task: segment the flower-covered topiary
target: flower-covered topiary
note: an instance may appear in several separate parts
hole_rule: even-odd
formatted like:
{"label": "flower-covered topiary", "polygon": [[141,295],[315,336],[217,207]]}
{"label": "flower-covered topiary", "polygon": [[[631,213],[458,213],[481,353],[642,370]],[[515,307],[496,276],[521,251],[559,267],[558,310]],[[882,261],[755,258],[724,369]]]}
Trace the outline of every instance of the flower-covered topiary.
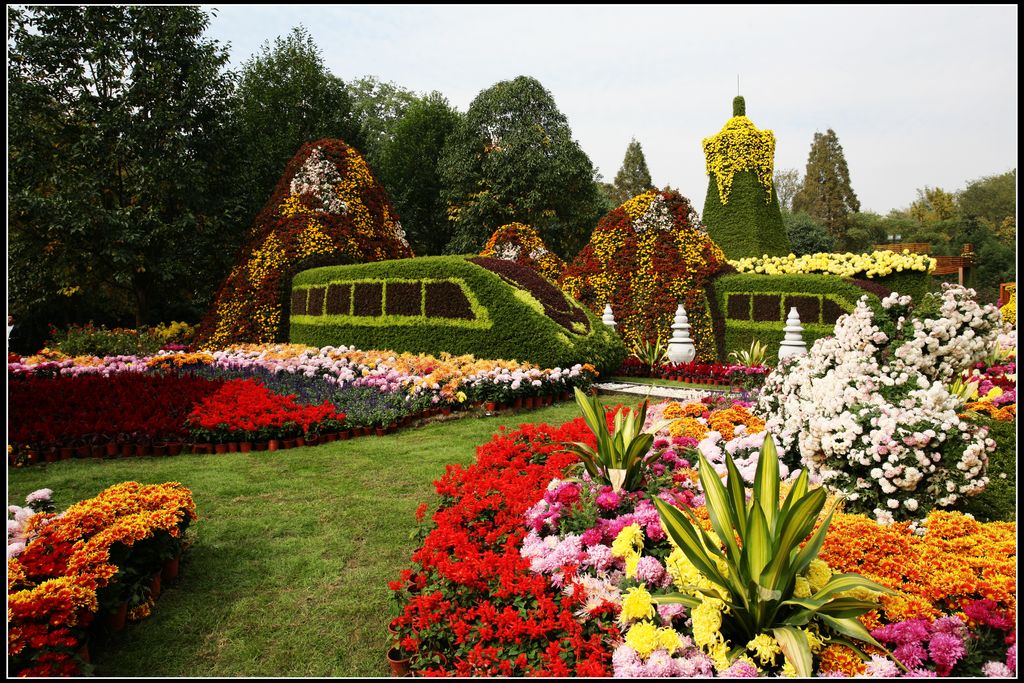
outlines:
{"label": "flower-covered topiary", "polygon": [[717,357],[711,320],[704,288],[706,281],[725,265],[725,255],[706,233],[688,199],[676,192],[651,190],[631,199],[601,219],[589,242],[568,267],[560,282],[564,290],[596,312],[611,303],[618,325],[617,330],[631,347],[642,341],[667,340],[677,305],[683,302],[688,315],[699,362],[713,362]]}
{"label": "flower-covered topiary", "polygon": [[564,261],[548,249],[535,229],[525,224],[514,222],[502,226],[494,232],[481,252],[480,256],[512,261],[535,270],[548,279],[554,281],[560,277],[565,267]]}
{"label": "flower-covered topiary", "polygon": [[702,141],[709,183],[704,208],[703,219],[711,236],[723,248],[730,258],[755,257],[763,254],[780,256],[789,253],[790,247],[773,184],[775,138],[772,130],[758,130],[745,114],[745,104],[742,96],[734,99],[733,115],[720,132]]}
{"label": "flower-covered topiary", "polygon": [[893,294],[882,300],[882,312],[873,311],[862,301],[854,312],[838,319],[834,336],[817,340],[807,355],[780,367],[767,378],[758,408],[768,415],[767,429],[777,436],[791,467],[805,467],[831,489],[845,493],[847,511],[872,513],[879,522],[920,518],[934,507],[948,507],[985,488],[988,453],[996,448],[986,429],[970,424],[957,414],[964,401],[947,388],[962,372],[987,356],[1001,330],[997,308],[989,305],[983,307],[973,300],[974,291],[945,284],[942,295],[929,294],[912,310],[909,297]]}
{"label": "flower-covered topiary", "polygon": [[372,261],[411,257],[412,253],[400,224],[382,186],[376,181],[360,153],[340,140],[326,139],[304,145],[288,164],[270,199],[256,219],[238,261],[216,296],[212,307],[200,327],[197,341],[207,348],[238,342],[266,343],[286,340],[291,278],[296,272],[315,265]]}

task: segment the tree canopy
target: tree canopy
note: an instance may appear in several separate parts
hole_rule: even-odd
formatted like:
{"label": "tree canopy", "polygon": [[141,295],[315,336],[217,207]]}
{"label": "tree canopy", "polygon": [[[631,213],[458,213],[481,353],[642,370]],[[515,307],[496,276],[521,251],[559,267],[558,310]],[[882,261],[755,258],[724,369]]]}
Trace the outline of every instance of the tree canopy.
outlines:
{"label": "tree canopy", "polygon": [[825,226],[834,237],[841,240],[846,229],[848,216],[860,210],[860,203],[851,186],[848,167],[836,134],[831,128],[823,134],[815,132],[802,185],[793,198],[792,207],[794,212],[803,211]]}
{"label": "tree canopy", "polygon": [[417,255],[442,255],[451,237],[451,229],[444,203],[441,198],[441,180],[438,165],[445,142],[458,124],[460,116],[440,93],[435,92],[412,102],[394,128],[390,137],[383,146],[377,168],[380,178],[397,210],[411,246]]}
{"label": "tree canopy", "polygon": [[329,71],[323,61],[321,51],[305,27],[300,25],[285,36],[263,43],[258,52],[243,63],[233,109],[246,170],[237,183],[248,212],[243,222],[247,224],[270,195],[287,162],[304,143],[324,138],[340,138],[360,150],[364,145],[359,124],[354,118],[352,98],[344,82]]}
{"label": "tree canopy", "polygon": [[654,187],[643,151],[639,142],[634,137],[627,147],[623,162],[615,177],[613,185],[614,191],[612,198],[616,206]]}
{"label": "tree canopy", "polygon": [[9,10],[9,299],[12,312],[21,324],[81,321],[86,316],[118,324],[130,315],[139,324],[152,315],[181,315],[202,307],[226,257],[224,248],[234,213],[229,183],[236,158],[225,120],[233,81],[223,68],[229,59],[223,46],[202,37],[209,17],[197,7],[148,6],[37,6]]}
{"label": "tree canopy", "polygon": [[586,241],[599,216],[603,203],[596,185],[594,166],[572,136],[566,117],[558,109],[551,95],[536,79],[520,76],[510,81],[502,81],[481,92],[470,105],[466,115],[451,136],[442,156],[441,171],[444,197],[453,226],[453,239],[448,246],[449,252],[478,252],[495,229],[507,223],[520,222],[534,226],[551,249],[564,258],[571,258]]}

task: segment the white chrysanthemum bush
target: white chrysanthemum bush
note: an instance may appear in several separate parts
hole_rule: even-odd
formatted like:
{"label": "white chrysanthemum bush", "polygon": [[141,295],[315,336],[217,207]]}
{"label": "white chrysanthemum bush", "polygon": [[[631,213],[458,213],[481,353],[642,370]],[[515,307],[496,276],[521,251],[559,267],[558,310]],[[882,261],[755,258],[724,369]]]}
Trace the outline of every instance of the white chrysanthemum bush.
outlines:
{"label": "white chrysanthemum bush", "polygon": [[880,308],[870,309],[865,296],[853,312],[838,319],[833,336],[817,340],[807,355],[781,365],[767,379],[758,406],[790,466],[808,469],[809,474],[846,498],[846,511],[870,513],[880,522],[923,518],[933,507],[949,507],[985,488],[988,453],[996,447],[984,429],[959,418],[962,399],[950,393],[948,385],[967,368],[987,356],[1003,329],[997,307],[976,303],[973,289],[944,284],[942,294],[929,294],[915,307],[909,297],[893,294],[882,300]]}

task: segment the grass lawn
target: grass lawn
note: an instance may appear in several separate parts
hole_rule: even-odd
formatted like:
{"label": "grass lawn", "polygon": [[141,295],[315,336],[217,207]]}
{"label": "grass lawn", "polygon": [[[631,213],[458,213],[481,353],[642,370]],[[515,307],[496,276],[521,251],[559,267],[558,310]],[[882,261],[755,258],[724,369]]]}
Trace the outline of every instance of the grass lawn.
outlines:
{"label": "grass lawn", "polygon": [[[503,424],[513,429],[525,422],[560,424],[579,415],[575,403],[567,402],[536,410],[485,417],[470,416],[403,430],[385,437],[368,437],[285,451],[109,460],[73,460],[9,470],[8,502],[21,505],[29,491],[51,487],[58,510],[128,479],[150,484],[178,480],[192,490],[200,519],[191,527],[196,543],[183,558],[179,582],[162,593],[151,617],[122,631],[92,656],[97,676],[223,677],[386,676],[387,624],[393,616],[387,581],[394,580],[414,550],[415,510],[422,501],[433,507],[437,501],[432,482],[443,475],[447,463],[472,463],[476,446],[485,443]],[[605,404],[630,403],[625,396],[604,397]]]}

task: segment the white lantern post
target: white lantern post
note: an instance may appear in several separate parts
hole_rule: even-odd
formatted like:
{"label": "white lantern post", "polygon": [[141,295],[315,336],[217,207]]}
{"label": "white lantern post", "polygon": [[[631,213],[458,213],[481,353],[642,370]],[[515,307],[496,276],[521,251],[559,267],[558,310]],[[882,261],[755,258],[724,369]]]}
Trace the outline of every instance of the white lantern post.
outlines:
{"label": "white lantern post", "polygon": [[668,347],[668,358],[673,363],[688,363],[694,360],[696,352],[693,341],[690,337],[690,327],[684,306],[679,304],[676,312],[674,321],[671,327],[672,335]]}
{"label": "white lantern post", "polygon": [[602,319],[602,323],[608,326],[613,330],[614,330],[617,324],[614,319],[611,307],[609,303],[606,303],[603,312]]}
{"label": "white lantern post", "polygon": [[807,355],[806,343],[803,341],[802,336],[803,328],[796,307],[792,307],[789,313],[784,329],[785,335],[784,339],[781,343],[778,355],[780,363],[785,358]]}

